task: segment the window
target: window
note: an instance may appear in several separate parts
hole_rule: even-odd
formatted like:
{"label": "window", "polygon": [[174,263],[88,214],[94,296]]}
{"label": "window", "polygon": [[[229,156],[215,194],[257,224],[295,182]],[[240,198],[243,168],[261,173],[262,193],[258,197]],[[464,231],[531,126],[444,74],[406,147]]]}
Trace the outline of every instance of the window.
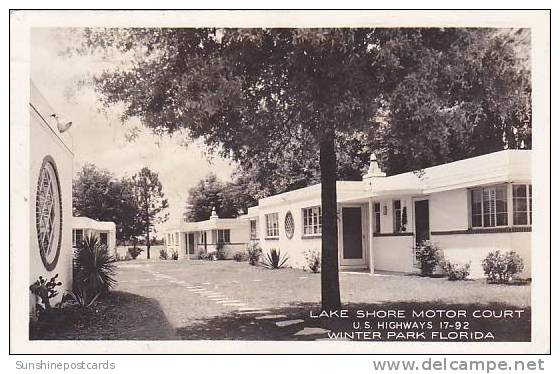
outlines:
{"label": "window", "polygon": [[167,236],[167,245],[170,246],[171,244],[171,234],[168,233]]}
{"label": "window", "polygon": [[471,227],[485,227],[508,226],[507,186],[496,186],[484,188],[480,188],[471,190]]}
{"label": "window", "polygon": [[380,228],[381,212],[380,207],[380,203],[378,202],[373,204],[373,208],[374,226],[374,233],[379,233],[381,232]]}
{"label": "window", "polygon": [[218,243],[230,243],[230,231],[229,229],[225,229],[223,230],[217,230],[217,239]]}
{"label": "window", "polygon": [[532,185],[520,184],[513,184],[512,187],[513,209],[513,225],[532,225]]}
{"label": "window", "polygon": [[314,206],[316,207],[304,208],[303,211],[303,235],[318,235],[322,233],[322,215],[321,206]]}
{"label": "window", "polygon": [[251,240],[255,240],[258,239],[257,222],[256,220],[250,220],[250,238]]}
{"label": "window", "polygon": [[43,161],[38,177],[35,207],[36,231],[39,250],[42,261],[47,271],[53,271],[57,264],[60,253],[62,234],[62,199],[59,180],[54,161],[51,157],[47,156]]}
{"label": "window", "polygon": [[393,231],[396,232],[403,232],[402,216],[401,201],[399,200],[393,200]]}
{"label": "window", "polygon": [[293,216],[291,212],[287,212],[285,217],[284,228],[285,233],[287,238],[290,239],[293,237],[295,228],[294,220]]}
{"label": "window", "polygon": [[175,233],[175,238],[174,243],[175,245],[179,245],[179,233],[177,233],[179,232]]}
{"label": "window", "polygon": [[78,246],[82,243],[83,239],[83,230],[81,229],[76,229],[74,230],[73,231],[73,242],[72,240],[73,247],[77,247]]}
{"label": "window", "polygon": [[266,223],[266,233],[267,237],[278,237],[279,235],[278,218],[278,213],[271,213],[265,215]]}
{"label": "window", "polygon": [[99,239],[101,244],[107,246],[108,244],[108,233],[104,232],[100,232],[102,233],[99,233]]}

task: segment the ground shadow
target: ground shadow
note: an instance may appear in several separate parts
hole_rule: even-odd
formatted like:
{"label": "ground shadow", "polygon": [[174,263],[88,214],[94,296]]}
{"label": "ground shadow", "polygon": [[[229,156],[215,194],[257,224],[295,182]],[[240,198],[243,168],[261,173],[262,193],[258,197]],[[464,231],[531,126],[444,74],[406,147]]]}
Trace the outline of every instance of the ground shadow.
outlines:
{"label": "ground shadow", "polygon": [[157,300],[130,293],[119,291],[112,291],[108,296],[100,300],[92,307],[85,309],[80,309],[68,307],[62,309],[52,318],[36,323],[30,323],[30,340],[173,340],[177,339],[174,329],[167,319]]}
{"label": "ground shadow", "polygon": [[[263,341],[289,341],[327,339],[366,341],[439,341],[451,342],[480,341],[484,342],[499,341],[510,342],[531,341],[531,308],[521,308],[503,303],[481,304],[453,304],[438,302],[403,302],[353,303],[342,305],[348,312],[348,318],[316,318],[321,312],[319,303],[295,303],[281,308],[269,308],[267,313],[244,314],[231,312],[219,316],[193,321],[182,327],[174,329],[156,300],[121,291],[112,291],[110,295],[86,310],[71,308],[62,309],[56,319],[30,325],[30,340],[242,340]],[[391,317],[370,314],[385,311],[403,311],[405,318]],[[465,317],[438,316],[436,311],[464,311]],[[498,315],[481,318],[473,317],[473,311],[484,311]],[[275,322],[303,320],[303,322],[287,326],[278,326]],[[513,317],[499,316],[504,310],[521,312]],[[359,312],[370,312],[369,316],[359,316]],[[300,335],[304,328],[312,334]],[[259,315],[273,317],[268,319],[259,319]],[[331,336],[324,331],[312,328],[330,330]],[[381,336],[374,336],[373,332],[382,332]],[[417,314],[423,311],[427,314],[421,317]],[[411,317],[413,311],[417,312],[415,317]],[[492,338],[488,337],[487,332],[492,333]],[[416,321],[416,325],[409,324]]]}
{"label": "ground shadow", "polygon": [[[269,309],[269,315],[283,315],[287,317],[275,319],[257,319],[258,314],[244,315],[232,313],[203,320],[177,329],[177,333],[182,340],[314,340],[321,338],[331,339],[328,334],[322,333],[307,335],[294,335],[305,327],[315,327],[329,330],[333,333],[341,333],[346,336],[337,335],[346,340],[369,341],[442,341],[450,342],[481,341],[505,341],[510,342],[531,341],[531,308],[520,308],[502,303],[496,303],[487,305],[469,304],[447,304],[435,302],[398,302],[400,303],[347,304],[342,307],[348,310],[349,318],[311,318],[311,311],[316,317],[320,312],[320,305],[315,303],[297,303],[284,308]],[[378,311],[403,310],[407,316],[412,315],[412,311],[465,310],[466,317],[451,318],[441,317],[430,318],[426,316],[413,318],[395,318],[357,317],[358,311]],[[523,310],[516,318],[474,318],[473,311],[486,310],[498,312],[505,310]],[[412,322],[410,321],[423,322],[422,326],[400,325],[378,325],[379,322]],[[276,322],[282,320],[305,320],[301,323],[283,327],[276,326]],[[409,334],[406,338],[398,332],[421,332],[425,334]],[[382,335],[378,337],[371,337],[373,331],[383,331]],[[356,333],[369,331],[369,334]],[[488,331],[494,338],[487,336]]]}

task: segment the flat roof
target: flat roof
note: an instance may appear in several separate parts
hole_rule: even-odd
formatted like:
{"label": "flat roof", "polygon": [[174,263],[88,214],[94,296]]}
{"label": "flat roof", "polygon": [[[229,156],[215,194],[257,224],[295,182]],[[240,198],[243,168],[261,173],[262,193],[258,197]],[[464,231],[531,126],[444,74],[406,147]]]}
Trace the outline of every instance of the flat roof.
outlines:
{"label": "flat roof", "polygon": [[202,231],[218,229],[227,229],[245,225],[249,223],[245,220],[241,219],[241,216],[237,218],[211,218],[207,220],[203,221],[195,222],[184,222],[179,225],[169,229],[165,230],[166,233],[177,232],[185,232]]}
{"label": "flat roof", "polygon": [[526,181],[531,179],[531,150],[505,150],[497,152],[435,166],[418,171],[404,173],[386,177],[370,178],[365,180],[374,196],[393,194],[399,191],[420,192],[426,194],[460,188],[466,188],[481,185],[505,182]]}
{"label": "flat roof", "polygon": [[116,223],[109,221],[99,221],[92,219],[88,217],[80,216],[73,216],[72,219],[72,229],[90,229],[99,230],[116,231]]}
{"label": "flat roof", "polygon": [[[389,176],[366,178],[362,181],[337,181],[337,202],[348,202],[368,199],[372,197],[413,195],[414,194],[426,194],[449,190],[504,182],[527,181],[531,180],[531,150],[505,150],[479,156],[447,163],[419,170]],[[258,203],[258,207],[268,207],[282,204],[289,201],[320,199],[321,183],[261,199]],[[252,207],[244,218],[246,219],[257,215],[257,207]]]}

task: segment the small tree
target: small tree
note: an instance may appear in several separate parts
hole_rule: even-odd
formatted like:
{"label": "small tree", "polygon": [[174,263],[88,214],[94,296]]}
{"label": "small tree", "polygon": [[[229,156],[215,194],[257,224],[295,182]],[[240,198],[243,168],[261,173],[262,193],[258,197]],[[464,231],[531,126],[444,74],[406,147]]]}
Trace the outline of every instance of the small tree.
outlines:
{"label": "small tree", "polygon": [[143,232],[146,238],[147,254],[147,258],[150,259],[150,248],[151,246],[150,235],[154,229],[155,225],[167,221],[168,217],[167,213],[163,213],[169,206],[168,202],[164,195],[162,184],[159,180],[158,174],[152,171],[149,168],[145,167],[132,177],[132,181],[133,193],[139,208],[138,220],[143,229]]}

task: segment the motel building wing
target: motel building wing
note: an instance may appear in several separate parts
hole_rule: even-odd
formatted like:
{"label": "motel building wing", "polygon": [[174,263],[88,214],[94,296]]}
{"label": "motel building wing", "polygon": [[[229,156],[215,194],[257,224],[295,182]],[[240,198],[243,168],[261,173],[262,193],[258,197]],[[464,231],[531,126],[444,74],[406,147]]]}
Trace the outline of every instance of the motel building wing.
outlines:
{"label": "motel building wing", "polygon": [[[531,150],[505,150],[485,155],[432,167],[420,171],[387,176],[380,170],[376,159],[372,156],[369,170],[362,181],[337,181],[339,260],[341,270],[356,270],[416,273],[418,267],[415,248],[425,240],[436,242],[443,251],[446,258],[456,263],[471,263],[471,277],[483,277],[481,262],[491,250],[514,251],[523,258],[525,268],[522,276],[531,277],[531,236],[532,214]],[[175,230],[178,245],[183,249],[196,248],[191,257],[200,249],[211,250],[212,245],[221,241],[233,244],[228,248],[232,251],[243,250],[249,242],[258,242],[265,253],[274,247],[289,256],[289,265],[298,268],[305,268],[305,251],[321,250],[321,185],[312,186],[276,195],[259,200],[258,206],[249,208],[248,214],[235,219],[222,219],[215,216],[207,221],[187,224],[180,230]],[[173,239],[170,231],[166,237],[169,244]],[[222,230],[229,230],[228,238]]]}
{"label": "motel building wing", "polygon": [[214,208],[211,215],[208,220],[199,222],[183,222],[176,227],[166,231],[164,237],[167,254],[177,253],[179,259],[196,259],[203,255],[207,255],[217,251],[219,247],[223,248],[228,258],[230,258],[238,251],[245,251],[249,242],[249,222],[238,218],[219,218]]}

